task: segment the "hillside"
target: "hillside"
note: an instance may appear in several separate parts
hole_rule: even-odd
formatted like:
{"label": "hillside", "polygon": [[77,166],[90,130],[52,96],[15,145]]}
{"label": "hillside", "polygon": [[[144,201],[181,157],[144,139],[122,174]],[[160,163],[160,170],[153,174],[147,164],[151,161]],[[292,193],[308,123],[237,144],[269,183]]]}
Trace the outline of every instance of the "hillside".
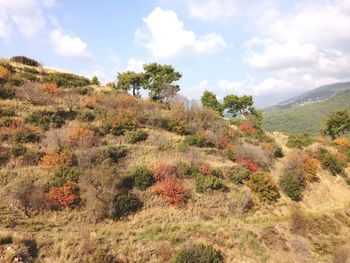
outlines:
{"label": "hillside", "polygon": [[268,111],[264,112],[264,128],[269,131],[279,131],[287,133],[309,133],[315,135],[319,134],[324,124],[325,118],[329,113],[337,110],[350,109],[350,89],[339,93],[324,101],[308,105],[293,107],[288,109]]}
{"label": "hillside", "polygon": [[189,262],[345,262],[350,259],[350,142],[346,138],[313,140],[289,137],[281,133],[266,133],[260,126],[256,116],[250,115],[243,119],[228,120],[216,113],[176,95],[165,102],[139,98],[103,85],[92,85],[89,79],[71,74],[47,70],[40,66],[27,66],[3,59],[0,64],[0,214],[0,262],[46,263]]}
{"label": "hillside", "polygon": [[346,82],[342,83],[338,83],[322,86],[305,93],[302,94],[290,99],[281,102],[275,106],[266,109],[266,111],[282,109],[287,109],[299,106],[320,102],[330,98],[335,95],[343,91],[349,90],[350,88],[350,82]]}

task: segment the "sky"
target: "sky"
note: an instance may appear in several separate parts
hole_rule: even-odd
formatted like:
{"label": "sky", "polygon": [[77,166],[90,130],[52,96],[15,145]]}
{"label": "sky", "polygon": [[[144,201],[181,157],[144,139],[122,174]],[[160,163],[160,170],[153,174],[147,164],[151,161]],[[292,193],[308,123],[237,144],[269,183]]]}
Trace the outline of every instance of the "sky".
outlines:
{"label": "sky", "polygon": [[322,85],[350,80],[350,0],[169,0],[22,0],[0,0],[0,56],[7,57],[22,55],[34,58],[48,67],[84,75],[90,78],[96,74],[102,82],[115,81],[118,72],[129,70],[142,71],[142,64],[154,62],[173,65],[183,76],[179,83],[181,87],[181,93],[191,99],[198,99],[205,90],[213,91],[221,100],[226,94],[252,95],[258,107],[269,106]]}

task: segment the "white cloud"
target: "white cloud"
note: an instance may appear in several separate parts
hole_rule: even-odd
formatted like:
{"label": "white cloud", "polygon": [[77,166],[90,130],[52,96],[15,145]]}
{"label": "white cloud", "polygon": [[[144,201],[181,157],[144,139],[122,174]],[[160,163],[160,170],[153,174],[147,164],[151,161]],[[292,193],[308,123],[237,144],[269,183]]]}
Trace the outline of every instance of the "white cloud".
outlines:
{"label": "white cloud", "polygon": [[43,9],[45,7],[51,6],[55,4],[55,0],[0,0],[0,37],[6,39],[10,37],[15,27],[21,34],[27,37],[32,37],[36,36],[45,25],[45,21]]}
{"label": "white cloud", "polygon": [[136,59],[137,58],[131,57],[133,58],[128,59],[127,65],[127,69],[125,70],[129,71],[142,72],[143,70],[143,66],[145,63],[144,61]]}
{"label": "white cloud", "polygon": [[172,58],[187,54],[198,54],[198,55],[215,53],[227,46],[227,44],[221,35],[214,33],[207,34],[202,36],[198,36],[192,31],[185,29],[183,22],[179,20],[178,16],[174,11],[168,10],[164,10],[158,7],[157,7],[146,17],[143,20],[147,28],[147,32],[136,30],[138,38],[146,39],[145,47],[146,46],[155,58]]}
{"label": "white cloud", "polygon": [[51,32],[50,37],[51,42],[53,46],[55,52],[60,55],[65,57],[77,59],[85,59],[90,57],[90,55],[87,49],[87,44],[80,39],[80,38],[68,35],[63,33],[59,30],[55,30]]}

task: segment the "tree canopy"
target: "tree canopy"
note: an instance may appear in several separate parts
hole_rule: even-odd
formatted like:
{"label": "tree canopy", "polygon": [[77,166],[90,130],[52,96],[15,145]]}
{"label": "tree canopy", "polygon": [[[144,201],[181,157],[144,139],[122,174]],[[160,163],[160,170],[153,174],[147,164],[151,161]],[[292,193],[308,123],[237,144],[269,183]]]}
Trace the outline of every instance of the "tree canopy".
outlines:
{"label": "tree canopy", "polygon": [[324,130],[323,129],[324,134],[331,136],[333,139],[339,136],[343,135],[347,132],[350,131],[350,112],[347,110],[341,110],[343,111],[338,111],[329,115],[326,121],[326,124]]}
{"label": "tree canopy", "polygon": [[206,90],[203,94],[201,98],[201,101],[203,106],[211,109],[218,112],[222,115],[224,110],[224,108],[222,104],[218,101],[215,94],[211,92]]}
{"label": "tree canopy", "polygon": [[239,113],[242,115],[253,105],[253,100],[252,96],[249,96],[245,95],[241,97],[234,95],[226,95],[228,96],[224,97],[224,108],[228,110],[228,112],[235,116]]}
{"label": "tree canopy", "polygon": [[122,73],[118,73],[117,80],[117,84],[116,88],[127,91],[131,91],[134,96],[139,96],[139,92],[141,88],[147,89],[149,92],[149,96],[152,100],[157,101],[162,101],[175,94],[180,90],[180,87],[173,83],[179,80],[183,76],[175,70],[173,66],[169,65],[161,65],[157,63],[151,63],[144,65],[144,72],[138,73],[131,71],[124,72]]}
{"label": "tree canopy", "polygon": [[92,85],[100,85],[100,82],[97,76],[93,76],[91,82]]}

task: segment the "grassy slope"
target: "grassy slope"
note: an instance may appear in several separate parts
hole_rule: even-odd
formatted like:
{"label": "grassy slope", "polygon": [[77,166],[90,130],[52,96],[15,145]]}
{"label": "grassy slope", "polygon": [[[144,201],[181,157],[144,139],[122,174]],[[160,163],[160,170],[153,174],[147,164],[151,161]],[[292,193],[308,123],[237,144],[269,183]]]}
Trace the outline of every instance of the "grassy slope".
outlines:
{"label": "grassy slope", "polygon": [[306,132],[312,134],[318,134],[320,130],[323,126],[326,115],[333,111],[344,109],[350,109],[350,90],[346,90],[348,91],[342,92],[331,98],[325,101],[315,104],[302,106],[294,108],[287,110],[280,110],[268,112],[264,112],[264,126],[266,130],[271,131],[279,131],[287,133],[299,133]]}

